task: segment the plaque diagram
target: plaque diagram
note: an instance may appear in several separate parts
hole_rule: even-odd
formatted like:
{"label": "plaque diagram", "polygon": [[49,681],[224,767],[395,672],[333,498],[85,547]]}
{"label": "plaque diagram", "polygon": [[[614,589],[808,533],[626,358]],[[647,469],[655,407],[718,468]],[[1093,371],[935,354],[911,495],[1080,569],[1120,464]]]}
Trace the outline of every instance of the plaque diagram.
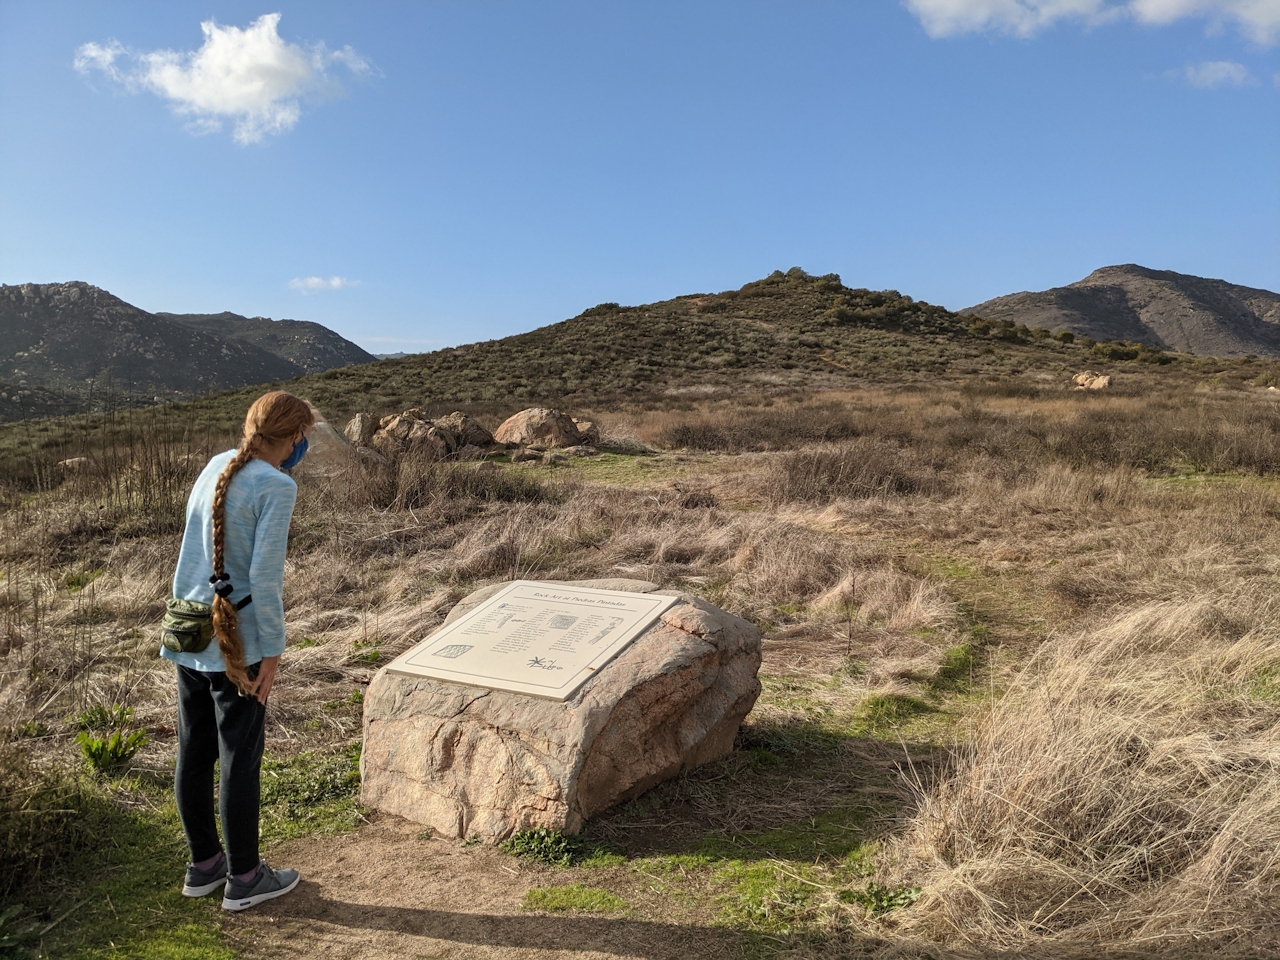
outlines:
{"label": "plaque diagram", "polygon": [[396,658],[386,669],[396,672],[565,701],[679,599],[675,596],[614,591],[563,584],[517,580]]}

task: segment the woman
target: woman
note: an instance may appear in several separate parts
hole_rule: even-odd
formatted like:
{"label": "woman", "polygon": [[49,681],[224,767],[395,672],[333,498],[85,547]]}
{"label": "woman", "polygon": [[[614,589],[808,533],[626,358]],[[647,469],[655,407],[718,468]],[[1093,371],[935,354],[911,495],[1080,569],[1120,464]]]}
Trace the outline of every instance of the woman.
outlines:
{"label": "woman", "polygon": [[[224,888],[223,908],[238,911],[291,891],[299,883],[297,870],[274,870],[258,857],[260,780],[265,708],[285,642],[282,584],[288,532],[296,497],[296,483],[286,474],[303,456],[315,417],[307,402],[279,390],[262,395],[248,410],[239,447],[215,456],[199,476],[188,500],[185,531],[173,583],[174,603],[212,620],[213,637],[179,644],[168,634],[160,654],[177,664],[179,741],[174,793],[191,854],[182,894],[195,898]],[[219,840],[214,809],[213,776],[215,760],[221,763],[219,804],[225,852]]]}

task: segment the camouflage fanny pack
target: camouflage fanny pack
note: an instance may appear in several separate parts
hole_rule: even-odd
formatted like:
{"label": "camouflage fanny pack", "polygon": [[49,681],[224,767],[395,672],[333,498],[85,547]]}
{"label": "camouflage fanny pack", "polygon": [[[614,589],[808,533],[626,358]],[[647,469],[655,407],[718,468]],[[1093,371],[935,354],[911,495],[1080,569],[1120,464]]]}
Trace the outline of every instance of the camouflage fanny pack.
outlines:
{"label": "camouflage fanny pack", "polygon": [[161,638],[163,646],[173,652],[199,653],[205,649],[213,637],[212,606],[206,603],[178,598],[171,598],[166,601],[166,611],[161,624]]}
{"label": "camouflage fanny pack", "polygon": [[[161,643],[172,652],[199,653],[208,646],[214,635],[211,604],[179,598],[171,598],[166,601],[166,612],[161,623]],[[248,595],[232,605],[238,612],[252,602],[252,596]]]}

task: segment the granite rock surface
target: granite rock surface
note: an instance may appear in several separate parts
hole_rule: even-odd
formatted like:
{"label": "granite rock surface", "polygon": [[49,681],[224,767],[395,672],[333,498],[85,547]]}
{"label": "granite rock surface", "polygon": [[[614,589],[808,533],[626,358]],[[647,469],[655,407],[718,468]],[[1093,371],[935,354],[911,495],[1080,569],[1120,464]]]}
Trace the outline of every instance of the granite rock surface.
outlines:
{"label": "granite rock surface", "polygon": [[[380,670],[364,699],[364,747],[361,759],[363,804],[430,826],[439,836],[503,839],[520,830],[542,827],[575,834],[587,819],[672,777],[731,752],[737,729],[760,693],[761,636],[755,626],[700,599],[680,593],[678,601],[565,702]],[[573,585],[636,592],[658,592],[655,584],[631,580],[593,580]],[[456,606],[445,623],[453,621],[506,585],[496,584],[473,593]]]}

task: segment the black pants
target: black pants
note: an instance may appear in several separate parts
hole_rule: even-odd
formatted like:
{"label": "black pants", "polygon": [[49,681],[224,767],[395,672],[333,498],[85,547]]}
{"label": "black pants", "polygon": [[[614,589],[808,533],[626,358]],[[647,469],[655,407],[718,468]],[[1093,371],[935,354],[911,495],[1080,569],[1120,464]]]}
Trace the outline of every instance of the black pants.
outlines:
{"label": "black pants", "polygon": [[[209,859],[221,851],[214,808],[213,777],[215,761],[220,761],[219,812],[232,874],[241,874],[253,870],[259,862],[260,769],[264,746],[264,706],[254,697],[243,697],[224,672],[208,673],[177,666],[179,739],[175,786],[176,801],[193,862]],[[250,678],[256,677],[258,664],[249,667]]]}

